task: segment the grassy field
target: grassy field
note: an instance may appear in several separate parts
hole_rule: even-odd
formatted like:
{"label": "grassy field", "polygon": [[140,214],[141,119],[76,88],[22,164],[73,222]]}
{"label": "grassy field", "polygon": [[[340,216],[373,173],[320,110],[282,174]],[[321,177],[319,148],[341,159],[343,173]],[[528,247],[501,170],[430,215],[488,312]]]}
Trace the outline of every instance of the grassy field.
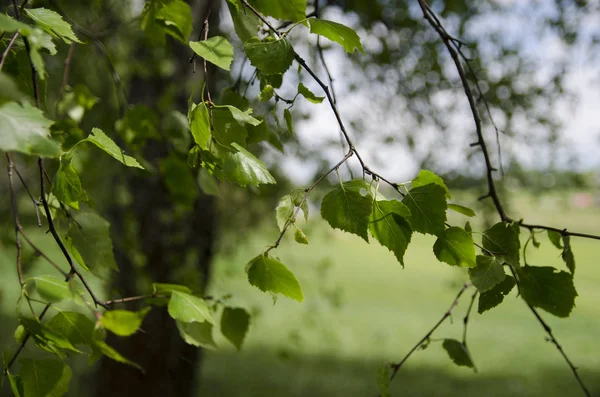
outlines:
{"label": "grassy field", "polygon": [[[385,363],[400,360],[410,349],[442,316],[467,278],[465,271],[438,262],[431,251],[433,239],[416,234],[405,258],[406,268],[402,268],[391,253],[374,242],[369,245],[357,237],[333,230],[314,216],[304,229],[311,243],[305,247],[286,238],[276,253],[298,278],[304,290],[305,301],[300,303],[281,297],[274,306],[270,296],[249,285],[245,279],[244,266],[250,258],[259,253],[276,238],[276,225],[263,232],[252,231],[249,237],[240,239],[234,252],[218,254],[210,293],[216,296],[234,293],[230,303],[248,308],[254,315],[243,351],[237,352],[222,338],[216,337],[220,348],[207,354],[199,379],[200,396],[377,396],[377,369]],[[453,365],[438,341],[423,351],[417,351],[401,370],[391,386],[392,396],[583,396],[569,369],[525,305],[513,292],[501,306],[481,315],[474,312],[469,325],[469,344],[478,372]],[[600,396],[600,268],[597,263],[600,242],[575,238],[572,243],[577,264],[575,282],[579,295],[571,318],[559,319],[542,312],[594,395]],[[568,194],[536,200],[534,195],[518,195],[509,212],[528,220],[590,233],[600,233],[600,209],[579,209],[569,206]],[[7,325],[0,328],[0,340],[11,341],[14,328],[14,310],[18,287],[13,265],[14,255],[9,249],[0,251],[0,269],[3,273],[1,318]],[[465,293],[452,318],[434,334],[433,339],[462,338],[462,320],[472,293]],[[528,250],[528,262],[532,265],[565,268],[556,249],[541,235],[542,247]],[[40,246],[49,247],[51,256],[61,257],[48,237],[40,233]],[[86,385],[74,380],[71,395],[76,396]],[[456,215],[450,220],[454,224],[463,224],[466,218]]]}
{"label": "grassy field", "polygon": [[[438,262],[431,251],[433,239],[416,234],[406,256],[406,268],[402,269],[390,252],[374,243],[369,245],[357,237],[332,230],[316,219],[311,219],[306,231],[311,245],[301,246],[287,239],[276,253],[295,273],[304,289],[305,301],[301,304],[281,297],[274,306],[269,296],[248,285],[243,272],[245,262],[274,240],[275,234],[255,234],[231,255],[218,257],[212,291],[216,296],[235,290],[234,302],[249,308],[256,314],[243,351],[238,354],[221,340],[222,349],[208,354],[200,381],[201,395],[238,396],[377,396],[377,370],[383,363],[399,360],[442,316],[467,278],[465,272]],[[567,366],[553,345],[545,341],[545,332],[514,291],[501,306],[481,315],[474,312],[470,322],[468,343],[479,372],[452,364],[439,342],[433,343],[424,351],[417,351],[401,370],[391,387],[392,396],[572,396],[583,395]],[[573,241],[577,265],[575,284],[579,294],[574,311],[569,319],[559,319],[542,312],[566,351],[579,368],[593,395],[600,395],[600,269],[597,264],[600,242],[578,239]],[[532,196],[523,196],[513,203],[513,213],[533,221],[589,232],[600,233],[600,210],[569,208],[569,201],[563,196],[537,200]],[[528,261],[531,265],[565,267],[556,248],[541,234],[542,248],[528,250]],[[470,299],[468,292],[454,311],[453,322],[448,322],[437,331],[433,338],[461,338],[463,317]],[[465,218],[453,217],[453,222],[464,222]]]}

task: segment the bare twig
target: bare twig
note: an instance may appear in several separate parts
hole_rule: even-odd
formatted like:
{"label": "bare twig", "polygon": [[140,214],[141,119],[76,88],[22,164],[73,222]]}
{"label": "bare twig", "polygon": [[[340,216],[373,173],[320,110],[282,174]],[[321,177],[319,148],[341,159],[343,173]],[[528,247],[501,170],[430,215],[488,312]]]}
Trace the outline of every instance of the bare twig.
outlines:
{"label": "bare twig", "polygon": [[13,175],[14,167],[10,154],[6,152],[6,156],[8,164],[7,169],[9,185],[10,197],[11,206],[13,215],[13,220],[15,231],[15,244],[17,252],[16,255],[16,263],[17,273],[20,285],[22,287],[24,283],[23,275],[22,270],[22,246],[19,235],[21,227],[18,215],[18,211],[14,187]]}
{"label": "bare twig", "polygon": [[319,177],[310,187],[305,189],[305,192],[300,202],[292,216],[287,220],[278,237],[274,244],[272,246],[268,247],[265,253],[268,253],[269,251],[278,247],[283,237],[290,226],[294,223],[297,216],[302,206],[307,199],[312,190],[322,181],[330,174],[335,171],[349,159],[355,152],[350,150],[337,164],[330,169],[324,174]]}
{"label": "bare twig", "polygon": [[390,382],[394,379],[396,375],[402,366],[415,351],[428,340],[435,331],[451,316],[452,312],[457,305],[462,295],[467,289],[471,287],[472,283],[465,283],[459,291],[456,296],[452,303],[448,309],[443,315],[437,323],[426,333],[424,337],[419,340],[407,354],[403,357],[401,361],[395,364],[391,364],[392,372],[390,376]]}
{"label": "bare twig", "polygon": [[18,31],[16,32],[15,32],[8,44],[6,48],[2,54],[2,56],[0,60],[0,71],[1,71],[3,67],[8,54],[12,48],[16,40],[19,36],[19,31]]}
{"label": "bare twig", "polygon": [[[555,346],[571,370],[579,385],[586,396],[591,397],[591,393],[587,388],[580,376],[578,370],[566,353],[554,335],[551,328],[535,308],[523,299],[523,300],[529,308],[548,336],[548,340]],[[515,280],[519,294],[522,298],[520,282],[516,272],[512,266],[508,266]]]}
{"label": "bare twig", "polygon": [[60,86],[59,91],[58,97],[56,102],[58,108],[58,104],[63,97],[65,89],[68,84],[68,82],[70,71],[71,61],[73,56],[75,45],[71,44],[70,46],[64,62],[64,69],[62,81]]}

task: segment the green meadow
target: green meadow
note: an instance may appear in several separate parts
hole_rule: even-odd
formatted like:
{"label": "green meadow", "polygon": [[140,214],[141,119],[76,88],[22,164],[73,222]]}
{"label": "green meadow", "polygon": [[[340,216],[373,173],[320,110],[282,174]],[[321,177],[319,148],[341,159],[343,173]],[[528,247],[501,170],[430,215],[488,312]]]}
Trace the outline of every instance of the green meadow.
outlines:
{"label": "green meadow", "polygon": [[[218,257],[211,292],[217,296],[235,291],[231,302],[248,305],[255,315],[244,348],[238,353],[223,340],[218,341],[224,347],[207,354],[200,381],[201,395],[238,396],[377,396],[377,369],[386,362],[398,362],[442,316],[467,278],[466,271],[438,262],[432,251],[433,238],[415,234],[406,255],[404,270],[391,252],[375,243],[368,244],[358,237],[331,229],[316,216],[303,228],[311,243],[307,246],[299,245],[290,238],[284,240],[276,255],[295,273],[303,287],[305,299],[302,304],[281,297],[274,305],[270,296],[248,285],[243,270],[246,262],[274,241],[277,232],[275,224],[266,233],[254,233],[232,253]],[[417,351],[403,366],[390,388],[393,396],[583,396],[570,370],[554,346],[545,340],[546,334],[514,290],[500,306],[480,315],[476,311],[477,301],[468,325],[468,344],[478,371],[454,365],[440,344],[443,338],[462,339],[462,321],[474,290],[467,290],[449,320],[434,334],[432,343],[424,350]],[[579,368],[594,396],[600,393],[600,270],[597,259],[600,241],[572,239],[577,265],[575,283],[579,295],[570,319],[559,319],[541,311],[567,353]],[[562,194],[538,200],[535,195],[520,195],[511,204],[510,213],[528,220],[590,233],[600,233],[600,210],[596,208],[577,209],[573,205],[573,194]],[[527,261],[530,265],[551,266],[566,271],[558,249],[551,245],[545,233],[539,233],[540,249],[528,244]],[[460,215],[450,215],[452,224],[462,224],[468,219]],[[528,234],[522,231],[523,244]]]}
{"label": "green meadow", "polygon": [[[219,253],[215,262],[210,294],[217,298],[232,294],[227,302],[248,308],[253,314],[252,323],[243,348],[239,353],[219,335],[215,335],[219,349],[206,352],[198,381],[200,396],[378,396],[377,371],[385,363],[399,361],[442,316],[467,278],[466,271],[438,262],[432,252],[433,238],[415,234],[405,257],[405,269],[398,263],[392,253],[375,242],[368,244],[358,237],[331,229],[314,211],[308,223],[298,222],[309,238],[309,245],[301,245],[286,237],[275,254],[293,271],[303,288],[305,302],[299,303],[281,296],[274,304],[272,297],[249,285],[243,268],[249,259],[263,251],[278,236],[274,218],[259,230],[247,231],[244,237],[227,235],[227,245],[237,247],[233,251]],[[583,396],[567,365],[524,303],[512,292],[500,306],[480,315],[474,306],[468,328],[468,344],[478,371],[454,365],[441,346],[443,338],[462,339],[463,318],[474,290],[470,289],[463,295],[451,318],[433,335],[431,344],[424,350],[417,350],[399,372],[390,389],[393,396]],[[560,319],[540,311],[569,356],[578,367],[593,395],[600,395],[600,270],[597,259],[600,241],[572,238],[576,262],[575,284],[579,295],[570,318]],[[523,216],[526,220],[589,233],[600,233],[600,208],[575,208],[572,193],[564,193],[539,199],[534,194],[519,194],[508,209],[515,218]],[[14,266],[14,248],[6,245],[0,252],[2,321],[0,336],[4,347],[16,345],[11,336],[16,325],[15,308],[19,292]],[[527,260],[530,265],[551,266],[566,271],[559,252],[541,232],[539,250],[529,244]],[[48,236],[40,232],[30,234],[49,255],[60,260],[60,254]],[[69,396],[85,396],[90,380],[89,371],[84,378],[73,379]],[[25,264],[30,273],[47,272],[49,266],[40,258],[33,258]],[[468,218],[458,214],[450,214],[449,223],[463,225]],[[471,205],[472,193],[459,193],[457,203]],[[85,358],[77,361],[77,373],[87,373]],[[476,217],[471,218],[475,230],[482,230]],[[523,244],[528,235],[522,230]]]}

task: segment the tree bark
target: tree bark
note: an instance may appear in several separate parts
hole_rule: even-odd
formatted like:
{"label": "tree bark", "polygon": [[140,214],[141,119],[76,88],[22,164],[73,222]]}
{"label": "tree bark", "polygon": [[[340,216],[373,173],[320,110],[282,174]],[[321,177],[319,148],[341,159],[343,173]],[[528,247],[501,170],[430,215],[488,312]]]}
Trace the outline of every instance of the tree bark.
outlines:
{"label": "tree bark", "polygon": [[[160,175],[130,178],[126,183],[132,197],[131,204],[124,207],[113,206],[111,213],[112,232],[117,236],[126,236],[128,227],[135,225],[139,250],[148,261],[144,268],[135,265],[132,255],[125,248],[115,245],[115,254],[120,271],[112,283],[121,296],[134,296],[148,292],[136,289],[142,279],[157,282],[172,282],[179,268],[194,257],[195,267],[204,287],[209,278],[215,237],[215,208],[211,196],[201,196],[196,202],[192,211],[184,216],[175,216],[169,193]],[[109,334],[107,342],[124,356],[144,368],[145,372],[103,357],[99,361],[94,381],[95,385],[94,394],[100,396],[186,397],[194,395],[197,376],[200,371],[202,352],[199,348],[186,344],[180,336],[175,323],[168,314],[166,308],[154,308],[145,318],[140,331],[131,337],[121,338]],[[155,78],[148,81],[135,76],[130,85],[130,104],[144,103],[152,108],[158,101],[166,86],[176,78],[179,87],[186,87],[186,82],[192,70],[188,60],[192,51],[178,43],[172,43],[173,57],[178,64],[173,78],[166,80]],[[218,1],[198,0],[193,6],[196,31],[201,29],[208,7],[218,7]],[[154,164],[168,153],[167,142],[153,142],[145,152],[145,158]],[[187,114],[187,94],[183,90],[178,96],[178,110]],[[218,8],[211,11],[211,26],[218,26]],[[135,305],[130,305],[128,309],[136,309]],[[208,80],[214,87],[213,79]]]}

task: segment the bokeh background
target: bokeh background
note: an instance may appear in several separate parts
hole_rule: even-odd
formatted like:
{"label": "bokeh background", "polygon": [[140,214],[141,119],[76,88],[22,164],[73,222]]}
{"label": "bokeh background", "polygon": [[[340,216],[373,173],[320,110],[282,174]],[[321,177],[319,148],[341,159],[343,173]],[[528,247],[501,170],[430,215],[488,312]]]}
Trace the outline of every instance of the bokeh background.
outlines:
{"label": "bokeh background", "polygon": [[[332,229],[319,216],[320,198],[338,178],[334,176],[311,196],[311,216],[303,228],[311,244],[303,246],[286,237],[276,254],[291,268],[304,289],[305,301],[301,304],[281,297],[277,302],[248,284],[243,266],[278,237],[274,211],[278,199],[296,187],[305,187],[345,153],[335,120],[327,105],[299,104],[293,108],[295,135],[286,130],[281,103],[259,103],[253,73],[239,51],[230,76],[209,72],[213,93],[229,88],[249,94],[254,112],[263,116],[285,151],[265,142],[248,146],[269,165],[279,182],[277,186],[246,190],[221,183],[210,183],[203,173],[193,175],[194,194],[175,197],[158,171],[150,184],[140,177],[123,175],[123,169],[90,153],[77,159],[83,182],[97,210],[111,220],[117,259],[124,270],[111,281],[94,280],[93,285],[107,297],[144,289],[159,267],[165,281],[186,283],[198,291],[246,308],[253,314],[251,327],[240,353],[217,335],[218,349],[178,362],[198,396],[377,396],[377,370],[384,364],[400,360],[446,311],[468,275],[437,261],[432,252],[433,239],[415,234],[402,267],[387,249]],[[600,233],[600,93],[599,68],[600,6],[591,1],[459,1],[432,1],[448,30],[463,39],[495,124],[480,100],[486,134],[498,172],[497,181],[508,212],[515,219],[594,234]],[[484,165],[479,151],[469,146],[475,133],[457,74],[439,39],[424,21],[415,1],[328,0],[318,2],[320,15],[357,29],[366,52],[348,55],[325,39],[320,43],[332,75],[338,106],[363,157],[376,171],[396,182],[410,181],[422,167],[443,175],[455,202],[476,209],[478,216],[472,219],[449,213],[449,223],[462,226],[468,219],[479,232],[498,220],[487,202],[476,199],[485,192]],[[98,126],[154,165],[169,155],[182,159],[190,139],[176,135],[174,110],[185,113],[187,97],[203,78],[201,71],[191,74],[188,49],[169,38],[163,47],[142,34],[137,17],[143,5],[142,1],[34,1],[62,12],[90,33],[87,45],[75,47],[69,83],[84,82],[99,101],[68,134],[85,136],[92,126]],[[497,309],[470,318],[468,343],[478,372],[452,364],[438,339],[462,336],[462,321],[471,295],[464,295],[450,320],[435,333],[431,344],[406,362],[390,388],[393,396],[576,396],[582,394],[571,372],[528,309],[513,291]],[[559,319],[542,312],[594,395],[600,394],[600,268],[596,262],[600,246],[596,241],[572,238],[577,268],[574,281],[579,295],[570,319]],[[5,350],[15,349],[16,307],[19,295],[6,175],[0,174],[2,237],[0,244],[0,339]],[[69,396],[103,395],[102,389],[122,367],[107,369],[82,357],[72,360],[74,375]],[[35,215],[23,189],[19,189],[21,216],[41,249],[60,262],[60,253],[44,230],[35,228]],[[560,253],[542,233],[539,248],[528,245],[527,263],[564,269]],[[324,77],[315,39],[299,26],[290,36],[296,50]],[[225,3],[214,1],[211,24],[239,47]],[[316,84],[294,70],[288,72],[279,95],[291,98],[299,80],[319,94]],[[47,263],[26,250],[25,271],[31,275],[47,273]],[[67,46],[60,44],[59,57],[47,59],[49,75],[61,76]],[[54,108],[60,77],[45,85],[48,113],[61,116]],[[144,238],[164,246],[163,263],[151,263]],[[26,180],[36,185],[35,163],[23,158],[17,160]],[[191,0],[197,36],[208,3]],[[343,178],[360,177],[358,163],[340,169]],[[8,61],[6,69],[27,74],[17,59]],[[170,238],[182,230],[189,237],[174,247]],[[191,228],[186,220],[204,220],[202,231]],[[152,338],[152,324],[144,324],[143,333]],[[178,359],[184,354],[176,349],[169,354]],[[148,231],[148,218],[156,231]],[[1,395],[11,393],[5,384]],[[191,208],[179,204],[192,201]]]}

